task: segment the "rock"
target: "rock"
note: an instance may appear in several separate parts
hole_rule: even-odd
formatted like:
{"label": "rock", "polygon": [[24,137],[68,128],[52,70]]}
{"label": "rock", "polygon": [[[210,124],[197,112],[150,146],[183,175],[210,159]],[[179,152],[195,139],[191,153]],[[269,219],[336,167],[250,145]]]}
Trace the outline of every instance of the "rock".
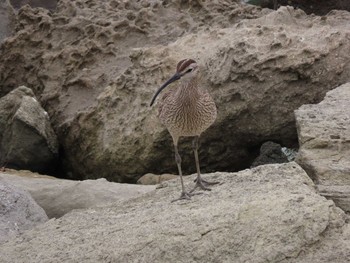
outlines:
{"label": "rock", "polygon": [[56,136],[50,124],[48,115],[36,99],[32,91],[23,86],[14,90],[0,99],[0,163],[8,167],[12,167],[20,169],[29,169],[35,171],[43,172],[47,171],[51,168],[53,168],[58,156],[58,144]]}
{"label": "rock", "polygon": [[[220,180],[223,184],[213,187],[212,191],[193,197],[190,201],[169,202],[178,196],[181,188],[179,182],[174,180],[166,182],[167,186],[147,195],[106,208],[83,210],[72,212],[57,220],[53,220],[18,238],[3,244],[0,248],[3,262],[20,262],[25,258],[26,262],[41,262],[50,261],[53,257],[55,261],[86,262],[252,262],[346,262],[350,253],[350,245],[347,241],[350,237],[349,225],[345,221],[345,215],[334,203],[317,194],[313,183],[306,174],[295,162],[279,165],[266,165],[236,173],[214,173],[203,176],[212,180]],[[187,188],[193,185],[194,175],[185,179]]]}
{"label": "rock", "polygon": [[148,173],[149,174],[146,174],[139,179],[138,178],[137,184],[148,185],[154,185],[162,183],[162,182],[178,178],[178,175],[168,174],[157,175]]}
{"label": "rock", "polygon": [[13,15],[13,11],[7,0],[4,0],[0,2],[0,44],[1,44],[3,40],[7,37],[11,35],[13,24],[13,19],[14,21]]}
{"label": "rock", "polygon": [[275,0],[241,0],[242,3],[246,3],[247,4],[259,6],[263,8],[277,9],[277,1]]}
{"label": "rock", "polygon": [[27,5],[28,5],[34,8],[39,7],[45,8],[52,11],[56,9],[57,5],[57,0],[8,0],[15,9],[20,9],[22,6]]}
{"label": "rock", "polygon": [[295,111],[300,147],[299,153],[297,159],[298,163],[302,166],[316,183],[323,185],[350,185],[350,151],[350,109],[348,103],[350,99],[350,83],[347,83],[327,93],[323,101],[318,104],[303,105],[299,109]]}
{"label": "rock", "polygon": [[154,190],[155,186],[146,186],[123,184],[109,182],[105,179],[78,181],[65,180],[52,177],[44,176],[27,171],[16,171],[7,169],[6,172],[0,172],[0,180],[14,185],[29,192],[34,199],[45,211],[49,218],[58,218],[75,209],[83,209],[109,205],[134,198],[146,193]]}
{"label": "rock", "polygon": [[0,245],[10,239],[22,233],[27,230],[31,229],[35,226],[42,224],[48,220],[47,216],[42,208],[36,204],[30,194],[23,190],[17,188],[11,185],[6,183],[0,178]]}
{"label": "rock", "polygon": [[281,145],[270,141],[263,143],[260,149],[260,154],[254,161],[251,166],[251,167],[255,167],[260,165],[278,163],[285,163],[289,161],[286,155],[282,152],[282,148]]}
{"label": "rock", "polygon": [[341,208],[345,211],[349,213],[350,211],[350,186],[348,185],[333,185],[329,186],[321,185],[317,185],[317,188],[320,194],[328,199],[329,199],[333,200],[336,205]]}
{"label": "rock", "polygon": [[[55,13],[23,6],[18,15],[18,30],[16,35],[6,40],[0,50],[0,94],[4,95],[20,83],[29,83],[49,114],[62,147],[63,169],[68,177],[82,179],[103,177],[118,182],[135,182],[146,173],[177,173],[170,136],[157,119],[155,109],[149,107],[150,100],[158,86],[175,71],[176,62],[185,57],[192,57],[201,64],[203,73],[202,87],[209,89],[218,106],[219,113],[217,121],[201,138],[200,160],[203,172],[222,170],[233,171],[249,167],[255,157],[250,150],[258,147],[267,140],[277,141],[286,146],[292,147],[297,141],[293,111],[303,104],[319,102],[330,89],[349,80],[350,44],[348,40],[350,14],[346,12],[333,12],[324,17],[308,16],[300,10],[284,7],[274,11],[222,0],[201,2],[193,1],[139,1],[117,2],[94,1],[80,2],[61,0]],[[189,140],[185,140],[180,145],[184,174],[195,172],[194,160]]]}
{"label": "rock", "polygon": [[[323,101],[318,104],[312,105],[304,105],[295,111],[300,145],[300,150],[296,161],[306,170],[309,175],[317,184],[322,185],[322,192],[327,193],[327,196],[331,198],[329,193],[334,191],[334,201],[340,204],[337,200],[337,186],[341,186],[342,198],[347,195],[346,199],[350,201],[349,189],[350,185],[350,123],[350,110],[349,106],[350,94],[350,82],[330,91],[329,91]],[[348,204],[345,206],[340,207],[350,212]]]}

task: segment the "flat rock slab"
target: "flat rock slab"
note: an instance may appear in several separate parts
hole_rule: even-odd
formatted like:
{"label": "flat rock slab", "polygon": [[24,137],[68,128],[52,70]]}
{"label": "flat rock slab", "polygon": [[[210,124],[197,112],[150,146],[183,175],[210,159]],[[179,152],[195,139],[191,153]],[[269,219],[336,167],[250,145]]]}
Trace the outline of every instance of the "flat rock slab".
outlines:
{"label": "flat rock slab", "polygon": [[[339,232],[347,228],[344,213],[331,202],[316,193],[313,183],[306,174],[295,162],[279,165],[266,165],[236,173],[216,173],[204,175],[209,180],[220,180],[223,184],[214,186],[212,191],[197,195],[188,200],[171,203],[172,199],[177,198],[180,193],[180,183],[176,180],[164,182],[158,190],[135,199],[120,203],[112,207],[74,211],[58,219],[51,220],[42,226],[24,234],[20,237],[1,246],[2,262],[283,262],[346,262],[346,257],[350,257],[350,244],[342,241],[347,237]],[[193,186],[193,178],[186,178],[186,188]],[[313,245],[322,247],[322,251],[315,250]],[[338,230],[339,234],[335,238],[331,235]]]}
{"label": "flat rock slab", "polygon": [[26,171],[15,171],[13,170],[8,173],[0,173],[0,180],[10,183],[29,192],[37,203],[45,210],[49,218],[60,217],[69,212],[75,209],[79,209],[103,206],[125,200],[130,199],[154,190],[156,186],[146,186],[126,184],[122,184],[110,182],[103,178],[96,180],[91,180],[77,181],[58,179],[52,177],[44,176]]}

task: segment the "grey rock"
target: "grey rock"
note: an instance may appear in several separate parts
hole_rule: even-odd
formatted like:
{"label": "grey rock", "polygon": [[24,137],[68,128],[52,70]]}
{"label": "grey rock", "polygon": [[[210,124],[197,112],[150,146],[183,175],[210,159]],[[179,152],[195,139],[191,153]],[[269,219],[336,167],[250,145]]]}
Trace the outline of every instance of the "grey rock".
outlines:
{"label": "grey rock", "polygon": [[19,235],[25,231],[45,222],[48,220],[47,216],[42,208],[37,204],[35,202],[29,193],[12,185],[6,183],[0,178],[0,245],[6,241]]}
{"label": "grey rock", "polygon": [[[349,190],[345,190],[350,186],[350,122],[350,109],[349,105],[350,97],[350,83],[347,83],[327,93],[323,101],[318,104],[312,105],[304,105],[295,111],[300,145],[299,153],[297,157],[297,161],[307,172],[314,181],[321,186],[321,193],[325,193],[328,198],[332,198],[330,193],[334,192],[334,201],[342,208],[347,211],[350,211],[349,206],[344,200],[350,200]],[[341,189],[343,202],[339,200],[339,195],[337,189]]]}
{"label": "grey rock", "polygon": [[73,181],[69,180],[57,179],[53,177],[45,176],[25,171],[11,171],[7,170],[7,172],[0,172],[0,179],[13,185],[29,192],[33,198],[45,211],[49,218],[58,218],[75,209],[83,209],[109,205],[137,197],[141,195],[154,190],[156,186],[147,186],[124,184],[109,182],[103,178],[96,180]]}
{"label": "grey rock", "polygon": [[[204,175],[208,179],[222,181],[221,185],[214,186],[212,191],[195,196],[191,200],[187,200],[171,203],[172,199],[179,196],[180,186],[177,180],[167,181],[163,187],[152,193],[108,207],[94,209],[74,211],[57,220],[53,220],[21,236],[4,244],[0,248],[3,262],[173,262],[250,262],[254,263],[281,262],[347,262],[350,255],[350,233],[345,214],[330,201],[317,194],[314,184],[303,170],[295,162],[284,164],[266,165],[236,173],[216,173]],[[193,176],[185,179],[187,187],[193,186]]]}
{"label": "grey rock", "polygon": [[263,143],[260,149],[260,153],[258,157],[255,159],[251,166],[251,167],[255,167],[260,165],[278,163],[285,163],[289,161],[286,155],[282,152],[282,148],[281,145],[270,141]]}
{"label": "grey rock", "polygon": [[58,157],[58,144],[56,136],[51,126],[48,115],[36,99],[32,91],[23,86],[14,90],[0,99],[0,164],[10,167],[21,169],[28,169],[43,172],[53,167]]}
{"label": "grey rock", "polygon": [[350,83],[347,83],[327,93],[323,101],[318,104],[303,105],[299,109],[295,111],[300,146],[300,150],[296,161],[305,169],[315,182],[322,185],[350,185],[350,125],[350,109],[349,105],[350,97]]}
{"label": "grey rock", "polygon": [[14,14],[13,10],[8,0],[4,0],[0,1],[0,45],[4,39],[9,36],[10,36],[13,30]]}

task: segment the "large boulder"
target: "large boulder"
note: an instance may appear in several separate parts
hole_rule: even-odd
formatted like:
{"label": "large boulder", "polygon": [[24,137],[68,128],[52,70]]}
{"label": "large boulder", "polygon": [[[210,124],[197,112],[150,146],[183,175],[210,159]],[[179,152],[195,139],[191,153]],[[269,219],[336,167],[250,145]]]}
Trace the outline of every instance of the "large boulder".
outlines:
{"label": "large boulder", "polygon": [[[349,32],[348,15],[344,13],[344,18],[334,15],[327,18],[326,23],[319,17],[310,18],[301,12],[285,8],[281,8],[276,12],[255,20],[247,20],[237,25],[235,29],[230,28],[188,35],[167,46],[137,49],[131,56],[133,63],[125,73],[99,95],[96,108],[75,118],[66,128],[65,142],[70,145],[87,137],[83,144],[89,155],[78,154],[79,148],[73,147],[67,148],[67,158],[73,170],[83,174],[97,173],[92,170],[103,170],[107,177],[111,176],[118,180],[129,180],[146,171],[161,173],[166,171],[176,173],[171,139],[167,131],[160,124],[156,117],[156,110],[148,108],[149,102],[156,88],[173,73],[176,62],[185,57],[193,57],[202,62],[203,78],[202,85],[210,90],[217,102],[219,114],[216,123],[203,135],[200,155],[203,171],[240,169],[249,166],[256,155],[252,150],[266,140],[273,140],[291,146],[297,138],[293,111],[304,103],[320,101],[326,92],[336,85],[349,79],[349,43],[346,39]],[[195,172],[194,158],[191,150],[190,143],[180,144],[184,170],[188,172]],[[82,170],[77,166],[82,162],[88,163]],[[328,37],[318,38],[320,30]],[[161,64],[157,58],[162,58]],[[325,64],[328,70],[324,71]]]}
{"label": "large boulder", "polygon": [[[258,148],[264,141],[271,140],[289,147],[298,142],[293,111],[303,104],[319,102],[327,91],[349,79],[349,52],[350,44],[348,40],[350,14],[346,12],[334,12],[324,17],[308,16],[300,10],[284,7],[275,12],[246,5],[224,1],[209,1],[203,2],[189,1],[130,1],[126,3],[98,1],[85,2],[64,0],[59,2],[57,12],[52,14],[44,10],[34,10],[24,6],[19,12],[18,33],[6,41],[0,49],[0,84],[3,88],[0,94],[4,94],[20,83],[28,83],[35,91],[51,117],[56,132],[62,145],[62,161],[66,175],[76,178],[94,178],[101,177],[120,182],[134,182],[145,173],[176,173],[171,138],[165,129],[156,118],[156,110],[149,107],[149,102],[156,88],[174,72],[176,63],[185,57],[192,57],[201,64],[203,75],[202,87],[209,89],[218,105],[219,115],[215,124],[203,135],[200,156],[203,171],[224,170],[236,170],[248,167],[258,154]],[[185,174],[195,172],[195,167],[190,144],[186,141],[180,146]],[[11,69],[16,66],[16,73]]]}
{"label": "large boulder", "polygon": [[[24,234],[19,238],[3,244],[0,248],[3,262],[44,262],[54,259],[58,262],[66,261],[73,262],[238,262],[300,262],[316,262],[320,263],[337,262],[347,262],[350,255],[350,245],[347,241],[350,237],[349,225],[345,221],[345,214],[330,201],[318,195],[310,178],[295,162],[281,165],[266,165],[236,173],[216,173],[204,175],[208,179],[222,181],[221,185],[214,186],[211,192],[195,196],[191,199],[170,203],[172,199],[179,196],[181,187],[177,180],[165,182],[156,192],[106,208],[83,210],[72,212],[57,220],[53,220],[46,224]],[[187,188],[193,185],[193,176],[185,179]]]}
{"label": "large boulder", "polygon": [[9,167],[24,169],[29,169],[35,171],[43,172],[53,169],[58,156],[58,144],[56,136],[51,126],[47,112],[41,106],[30,89],[23,86],[14,90],[0,99],[0,164]]}
{"label": "large boulder", "polygon": [[6,172],[0,172],[0,180],[6,182],[29,192],[33,198],[45,211],[49,218],[58,218],[75,209],[83,209],[110,205],[116,203],[137,197],[141,195],[154,190],[156,186],[144,186],[109,182],[103,178],[96,180],[73,181],[69,180],[57,179],[53,177],[41,175],[27,171],[17,171],[6,169]]}
{"label": "large boulder", "polygon": [[18,235],[48,220],[47,216],[44,211],[32,198],[29,193],[12,185],[5,183],[0,177],[0,245],[9,239],[13,238]]}
{"label": "large boulder", "polygon": [[303,167],[314,181],[319,185],[320,191],[330,198],[334,197],[334,201],[345,210],[350,212],[350,135],[350,109],[349,105],[350,97],[350,83],[347,83],[327,93],[323,101],[318,104],[310,105],[304,105],[295,111],[300,145],[300,150],[296,161]]}

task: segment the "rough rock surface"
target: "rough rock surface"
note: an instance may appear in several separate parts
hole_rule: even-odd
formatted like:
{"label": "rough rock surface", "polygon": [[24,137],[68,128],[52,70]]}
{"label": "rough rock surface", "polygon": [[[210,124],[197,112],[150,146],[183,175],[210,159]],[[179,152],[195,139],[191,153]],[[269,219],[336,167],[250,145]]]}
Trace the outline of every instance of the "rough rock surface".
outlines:
{"label": "rough rock surface", "polygon": [[109,182],[104,179],[92,180],[76,181],[57,179],[53,177],[44,176],[26,171],[16,171],[7,169],[6,172],[0,172],[0,180],[6,182],[29,192],[33,198],[45,211],[49,218],[58,218],[75,209],[80,209],[104,206],[133,198],[154,190],[156,186],[145,186],[115,183]]}
{"label": "rough rock surface", "polygon": [[259,156],[255,159],[251,166],[251,167],[255,167],[260,165],[278,163],[284,163],[288,162],[288,158],[287,157],[282,150],[282,148],[280,144],[269,141],[264,143],[263,143],[261,147],[260,148],[260,152]]}
{"label": "rough rock surface", "polygon": [[58,157],[58,144],[56,136],[51,126],[47,112],[41,106],[30,89],[23,86],[14,90],[0,99],[0,164],[4,166],[43,172],[52,169]]}
{"label": "rough rock surface", "polygon": [[[263,141],[274,140],[288,146],[297,141],[293,111],[303,104],[320,101],[328,90],[350,80],[349,26],[350,14],[344,11],[333,12],[324,17],[307,16],[302,11],[284,7],[275,12],[251,6],[225,1],[131,1],[81,1],[61,0],[54,14],[47,11],[25,7],[20,10],[16,35],[8,39],[0,49],[0,83],[2,95],[24,82],[35,89],[35,93],[48,111],[62,147],[63,164],[67,175],[77,178],[93,178],[102,177],[121,182],[134,182],[145,173],[176,173],[171,138],[156,118],[156,110],[149,107],[149,101],[159,85],[174,72],[176,62],[185,57],[192,57],[202,65],[203,77],[202,85],[213,94],[219,110],[218,121],[203,135],[200,156],[203,171],[224,170],[237,170],[249,166],[253,160],[251,149],[256,149]],[[180,148],[185,173],[195,172],[195,167],[190,144],[186,142]]]}
{"label": "rough rock surface", "polygon": [[157,175],[149,173],[144,175],[137,180],[137,184],[148,185],[153,185],[162,183],[162,182],[177,178],[178,178],[178,175],[168,174]]}
{"label": "rough rock surface", "polygon": [[336,205],[344,210],[345,212],[350,213],[350,186],[348,185],[317,185],[317,188],[320,194],[325,197],[334,201]]}
{"label": "rough rock surface", "polygon": [[59,0],[8,0],[14,8],[18,9],[25,5],[28,5],[34,8],[36,7],[40,7],[45,8],[51,10],[55,10],[57,6],[57,1]]}
{"label": "rough rock surface", "polygon": [[[313,183],[302,169],[295,162],[281,165],[267,165],[235,173],[215,173],[204,176],[213,180],[220,180],[223,184],[215,186],[212,191],[193,197],[191,201],[169,202],[179,195],[180,190],[179,182],[174,180],[164,183],[164,187],[141,197],[106,208],[83,210],[72,212],[57,220],[51,220],[44,225],[2,245],[0,251],[2,262],[44,262],[48,261],[63,262],[217,262],[316,262],[323,263],[334,262],[345,263],[350,256],[350,233],[349,225],[345,223],[345,214],[330,201],[316,193]],[[186,178],[186,187],[193,185],[193,178]]]}
{"label": "rough rock surface", "polygon": [[0,2],[0,45],[3,40],[4,39],[10,35],[11,31],[11,26],[12,18],[11,14],[12,14],[10,6],[8,5],[8,1],[4,1],[4,0]]}
{"label": "rough rock surface", "polygon": [[[334,201],[347,211],[350,211],[350,176],[350,109],[349,105],[350,97],[350,83],[347,83],[327,93],[323,101],[318,104],[312,105],[304,105],[295,111],[300,145],[300,150],[296,161],[302,166],[316,183],[322,185],[322,191],[329,197],[331,197],[330,191],[334,191]],[[339,191],[343,199],[346,197],[348,205],[343,206],[344,200],[338,204]]]}
{"label": "rough rock surface", "polygon": [[[48,220],[47,216],[42,208],[37,204],[35,202],[29,193],[12,185],[5,183],[0,177],[0,244],[4,243],[5,241],[14,237],[22,233],[26,230],[28,230]],[[1,259],[2,262],[2,256]]]}
{"label": "rough rock surface", "polygon": [[300,145],[300,149],[298,157],[298,161],[306,170],[313,180],[322,185],[350,185],[350,109],[349,105],[350,97],[350,83],[347,83],[327,93],[323,101],[318,104],[302,105],[295,113]]}

